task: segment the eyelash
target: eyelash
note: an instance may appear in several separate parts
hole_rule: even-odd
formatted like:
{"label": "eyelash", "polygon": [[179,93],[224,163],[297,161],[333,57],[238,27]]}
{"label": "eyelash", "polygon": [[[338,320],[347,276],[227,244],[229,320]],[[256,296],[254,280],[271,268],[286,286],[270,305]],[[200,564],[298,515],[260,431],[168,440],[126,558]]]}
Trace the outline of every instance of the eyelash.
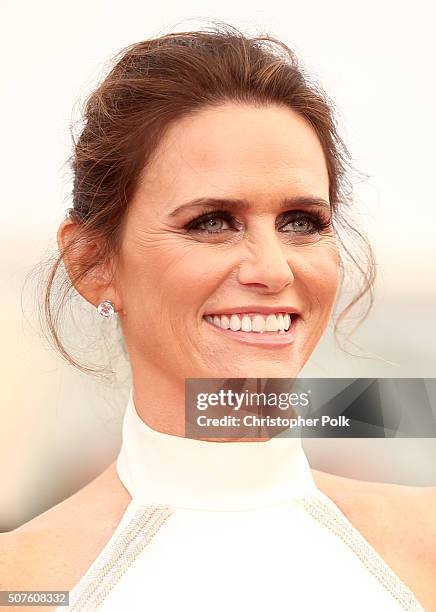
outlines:
{"label": "eyelash", "polygon": [[[198,229],[200,225],[210,220],[223,219],[233,226],[234,230],[235,217],[225,210],[218,210],[204,214],[203,214],[189,222],[185,227],[186,231],[194,233],[220,234],[227,231],[232,231],[232,229],[226,229],[214,231]],[[305,219],[309,219],[313,226],[311,230],[307,231],[298,232],[296,233],[307,234],[320,233],[331,226],[331,219],[324,219],[322,215],[318,212],[313,212],[309,213],[299,210],[293,210],[283,214],[288,218],[284,226],[288,225],[292,219],[296,220]]]}

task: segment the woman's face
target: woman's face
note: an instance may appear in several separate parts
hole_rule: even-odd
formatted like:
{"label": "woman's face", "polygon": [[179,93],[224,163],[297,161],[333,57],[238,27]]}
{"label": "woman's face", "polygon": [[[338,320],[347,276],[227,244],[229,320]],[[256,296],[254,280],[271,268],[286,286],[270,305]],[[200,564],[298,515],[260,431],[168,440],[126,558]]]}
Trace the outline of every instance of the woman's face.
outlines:
{"label": "woman's face", "polygon": [[[183,382],[185,378],[258,377],[296,377],[327,327],[338,288],[338,255],[330,219],[328,174],[320,142],[308,123],[291,110],[273,105],[263,108],[228,103],[218,107],[207,109],[174,124],[161,142],[151,163],[144,172],[126,219],[115,280],[116,302],[134,374],[169,376],[174,381]],[[279,313],[300,313],[287,332],[267,331],[277,318],[262,313],[265,307]],[[259,330],[264,322],[269,325],[264,332],[235,331],[240,320],[246,326],[248,321]],[[219,313],[227,314],[228,319],[215,319],[215,323],[229,323],[233,329],[221,329],[204,318]],[[187,204],[198,199],[214,199],[215,207],[200,202]],[[235,316],[241,310],[254,314]]]}

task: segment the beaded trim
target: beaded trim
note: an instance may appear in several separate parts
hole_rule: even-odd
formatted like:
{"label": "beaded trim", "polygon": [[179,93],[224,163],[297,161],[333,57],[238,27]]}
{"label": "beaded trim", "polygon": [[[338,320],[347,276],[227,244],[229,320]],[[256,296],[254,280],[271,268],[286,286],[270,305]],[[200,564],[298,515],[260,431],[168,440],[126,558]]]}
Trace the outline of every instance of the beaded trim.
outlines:
{"label": "beaded trim", "polygon": [[94,611],[103,601],[129,567],[142,551],[150,542],[167,519],[172,515],[173,511],[169,506],[162,506],[152,505],[138,508],[128,523],[109,546],[103,555],[101,561],[90,573],[86,578],[81,589],[74,597],[75,601],[66,608],[72,612]]}
{"label": "beaded trim", "polygon": [[[154,505],[138,508],[126,526],[121,531],[102,556],[100,564],[94,568],[84,580],[82,587],[74,596],[75,601],[66,609],[72,612],[90,612],[97,609],[140,553],[150,542],[168,518],[172,515],[173,511],[169,506],[159,506]],[[360,560],[366,568],[392,596],[404,611],[411,612],[426,612],[413,593],[400,579],[362,535],[348,520],[338,507],[326,496],[320,492],[318,497],[294,499],[313,519],[342,540]]]}
{"label": "beaded trim", "polygon": [[339,508],[326,496],[320,491],[320,497],[306,498],[301,498],[295,501],[302,506],[310,516],[337,536],[345,543],[360,560],[366,568],[392,596],[403,609],[409,612],[426,612],[417,600],[414,594],[401,580],[363,536],[349,521]]}

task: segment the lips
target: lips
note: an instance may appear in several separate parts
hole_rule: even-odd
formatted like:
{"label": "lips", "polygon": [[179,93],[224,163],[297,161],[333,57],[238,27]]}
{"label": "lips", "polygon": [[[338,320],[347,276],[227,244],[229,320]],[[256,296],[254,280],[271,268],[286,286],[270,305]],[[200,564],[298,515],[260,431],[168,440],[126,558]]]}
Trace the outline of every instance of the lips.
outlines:
{"label": "lips", "polygon": [[[212,316],[207,315],[202,318],[206,325],[216,333],[226,336],[231,340],[253,345],[257,345],[263,348],[276,348],[289,345],[294,342],[296,330],[299,326],[300,317],[296,315],[291,319],[289,328],[285,332],[284,325],[281,325],[281,329],[273,331],[268,330],[258,331],[260,330],[244,331],[243,325],[234,325],[235,321],[233,321],[232,330],[229,325],[229,321],[225,315],[220,317],[215,314],[216,322]],[[220,326],[223,319],[225,323],[224,327]],[[248,316],[244,315],[241,319],[248,319]],[[238,319],[235,315],[234,319]]]}

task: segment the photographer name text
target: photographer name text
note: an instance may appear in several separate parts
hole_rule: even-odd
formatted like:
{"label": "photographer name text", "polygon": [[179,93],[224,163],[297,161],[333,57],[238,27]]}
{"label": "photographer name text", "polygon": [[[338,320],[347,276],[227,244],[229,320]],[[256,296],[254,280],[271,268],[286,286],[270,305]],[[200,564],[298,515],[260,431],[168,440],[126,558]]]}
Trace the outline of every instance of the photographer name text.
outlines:
{"label": "photographer name text", "polygon": [[342,415],[338,417],[333,417],[326,415],[316,418],[306,418],[299,416],[297,418],[275,417],[264,416],[260,417],[251,414],[243,417],[243,418],[232,415],[227,415],[220,417],[208,417],[204,415],[198,416],[196,420],[198,426],[203,427],[239,427],[242,425],[250,427],[286,427],[290,428],[299,427],[316,427],[320,426],[339,427],[350,427],[350,419]]}

